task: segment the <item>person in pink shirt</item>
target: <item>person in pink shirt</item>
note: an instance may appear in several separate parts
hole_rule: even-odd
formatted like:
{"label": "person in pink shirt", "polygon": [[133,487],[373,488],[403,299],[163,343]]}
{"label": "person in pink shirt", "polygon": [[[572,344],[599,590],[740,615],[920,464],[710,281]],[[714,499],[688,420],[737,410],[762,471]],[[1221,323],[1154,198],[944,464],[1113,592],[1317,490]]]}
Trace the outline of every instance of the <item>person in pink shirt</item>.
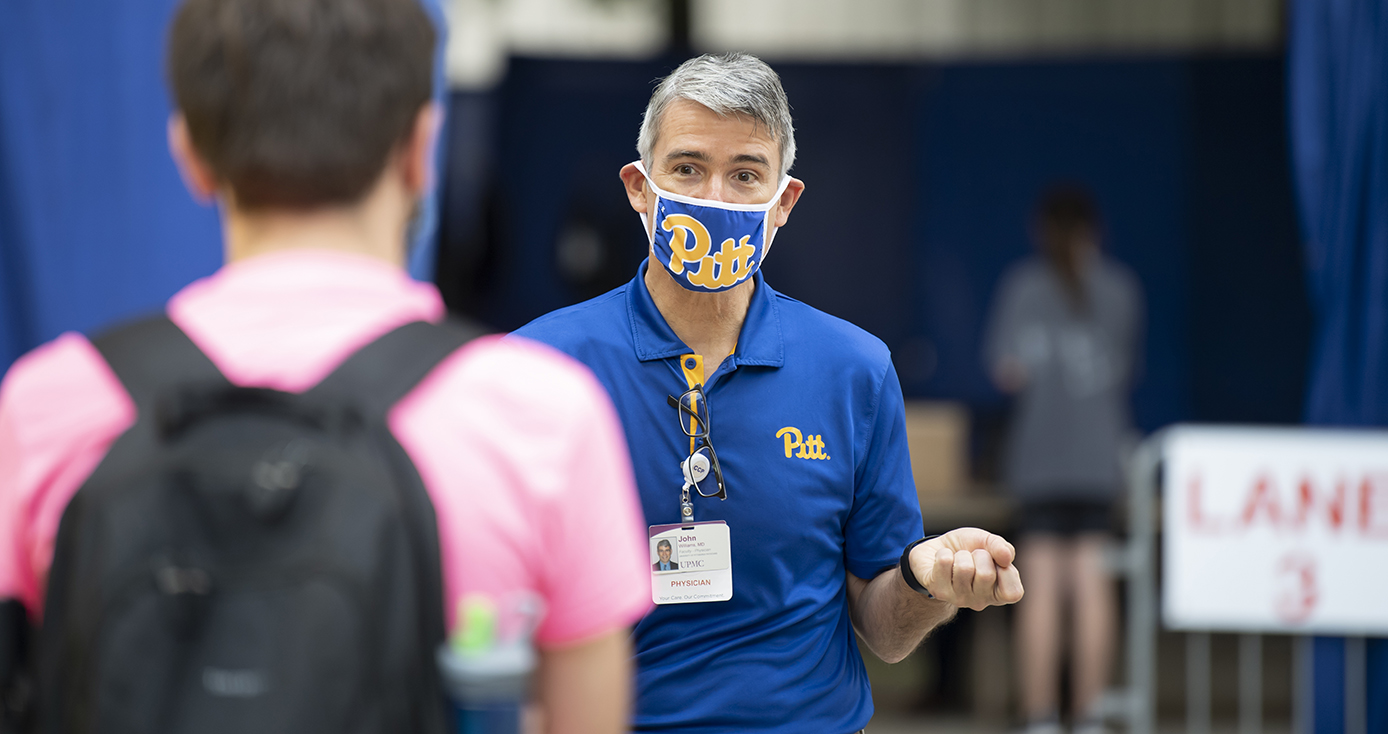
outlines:
{"label": "person in pink shirt", "polygon": [[[435,287],[410,280],[404,270],[407,226],[427,181],[439,113],[429,100],[432,30],[414,0],[187,1],[170,34],[169,68],[177,109],[169,124],[170,149],[193,196],[222,209],[226,265],[214,275],[189,285],[167,304],[167,314],[235,385],[304,393],[360,347],[406,322],[443,320],[445,308]],[[622,432],[606,394],[586,368],[551,348],[520,338],[481,337],[448,356],[389,413],[388,426],[417,468],[434,506],[441,554],[446,621],[454,626],[471,603],[507,612],[533,610],[540,662],[535,688],[548,732],[613,732],[627,725],[630,673],[628,627],[649,609],[650,593],[642,519]],[[42,623],[45,585],[59,522],[69,501],[137,414],[131,397],[86,337],[70,332],[20,358],[0,383],[0,598],[20,601],[34,625]],[[232,43],[252,44],[232,70]],[[375,12],[389,21],[353,27]],[[238,74],[240,96],[225,82]],[[381,50],[399,46],[402,59]]]}

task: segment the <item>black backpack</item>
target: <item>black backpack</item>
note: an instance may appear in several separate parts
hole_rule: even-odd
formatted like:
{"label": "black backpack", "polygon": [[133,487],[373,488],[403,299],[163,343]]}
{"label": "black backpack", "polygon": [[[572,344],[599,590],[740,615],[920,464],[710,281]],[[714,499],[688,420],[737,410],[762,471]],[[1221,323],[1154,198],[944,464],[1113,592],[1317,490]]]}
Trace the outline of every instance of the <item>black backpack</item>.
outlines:
{"label": "black backpack", "polygon": [[412,463],[386,427],[386,413],[442,359],[481,332],[461,325],[406,324],[365,347],[303,395],[232,386],[178,327],[162,316],[121,328],[93,341],[139,409],[136,423],[118,439],[62,515],[48,584],[45,614],[37,645],[39,727],[46,732],[261,734],[445,732],[450,719],[434,661],[445,632],[437,528],[431,502]]}

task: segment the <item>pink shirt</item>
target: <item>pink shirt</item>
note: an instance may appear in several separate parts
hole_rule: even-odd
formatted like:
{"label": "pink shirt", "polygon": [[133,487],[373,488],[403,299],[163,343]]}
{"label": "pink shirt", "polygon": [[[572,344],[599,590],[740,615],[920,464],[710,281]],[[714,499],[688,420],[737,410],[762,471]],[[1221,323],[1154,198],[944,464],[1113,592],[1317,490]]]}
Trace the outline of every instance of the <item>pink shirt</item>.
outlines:
{"label": "pink shirt", "polygon": [[[644,614],[651,602],[645,534],[623,434],[607,395],[587,369],[557,351],[529,340],[483,337],[450,355],[389,413],[389,427],[414,462],[432,498],[438,521],[448,622],[452,629],[462,600],[484,598],[506,618],[519,605],[545,609],[534,637],[540,646],[561,646],[626,626]],[[235,384],[301,393],[314,385],[357,349],[404,322],[441,319],[445,308],[435,287],[412,281],[401,270],[364,257],[307,250],[262,256],[228,266],[180,291],[168,304],[167,313]],[[0,385],[0,597],[18,597],[38,617],[59,518],[71,497],[96,467],[113,441],[135,421],[135,405],[94,347],[82,335],[68,333],[19,359]]]}

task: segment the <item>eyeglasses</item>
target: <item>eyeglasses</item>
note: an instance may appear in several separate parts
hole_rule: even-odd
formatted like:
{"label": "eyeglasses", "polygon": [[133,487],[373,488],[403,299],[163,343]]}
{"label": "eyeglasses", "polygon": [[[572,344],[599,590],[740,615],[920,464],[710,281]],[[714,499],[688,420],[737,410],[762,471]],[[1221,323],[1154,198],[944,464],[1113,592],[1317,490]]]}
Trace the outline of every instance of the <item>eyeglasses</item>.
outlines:
{"label": "eyeglasses", "polygon": [[[667,403],[679,411],[681,429],[691,440],[691,450],[686,462],[692,463],[696,456],[702,455],[707,458],[717,490],[708,494],[703,491],[694,472],[689,472],[691,482],[701,497],[717,497],[724,501],[727,497],[724,479],[717,456],[709,439],[710,430],[708,404],[705,392],[700,384],[685,392],[678,398],[672,395],[667,395]],[[703,446],[697,445],[701,439]]]}

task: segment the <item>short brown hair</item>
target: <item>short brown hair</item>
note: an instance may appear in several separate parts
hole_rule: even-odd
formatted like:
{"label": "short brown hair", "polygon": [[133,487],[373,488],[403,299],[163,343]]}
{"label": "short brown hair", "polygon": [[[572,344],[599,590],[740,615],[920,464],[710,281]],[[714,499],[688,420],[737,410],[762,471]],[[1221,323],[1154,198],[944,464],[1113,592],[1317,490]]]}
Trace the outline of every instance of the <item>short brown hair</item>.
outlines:
{"label": "short brown hair", "polygon": [[247,208],[303,208],[354,203],[378,179],[393,149],[410,135],[417,113],[431,97],[435,30],[419,0],[186,0],[172,22],[167,51],[168,74],[176,105],[186,119],[193,146],[221,180],[229,183],[238,205]]}

